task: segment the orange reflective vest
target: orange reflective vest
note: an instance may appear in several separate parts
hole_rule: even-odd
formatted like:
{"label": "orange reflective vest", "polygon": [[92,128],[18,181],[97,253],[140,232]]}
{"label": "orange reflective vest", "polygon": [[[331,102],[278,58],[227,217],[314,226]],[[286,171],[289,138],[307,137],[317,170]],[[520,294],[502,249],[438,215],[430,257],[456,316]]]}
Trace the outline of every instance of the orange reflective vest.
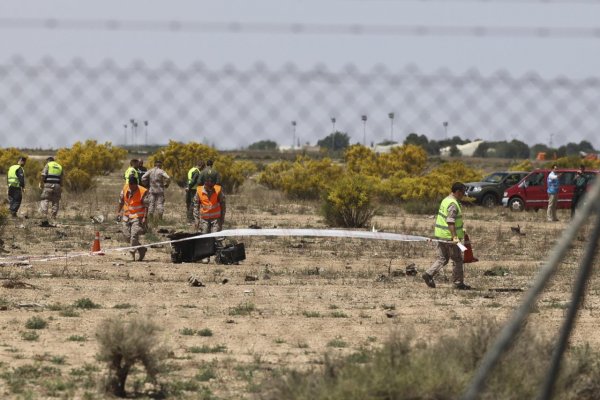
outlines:
{"label": "orange reflective vest", "polygon": [[123,197],[124,201],[123,210],[123,215],[127,220],[132,219],[137,219],[145,217],[146,213],[146,207],[143,202],[143,197],[147,190],[139,185],[137,191],[133,195],[129,195],[129,186],[130,185],[126,184],[123,189]]}
{"label": "orange reflective vest", "polygon": [[198,186],[197,191],[197,195],[200,201],[199,203],[200,211],[200,217],[203,219],[213,219],[220,218],[222,214],[221,205],[219,198],[221,191],[221,185],[214,185],[213,193],[209,196],[207,192],[204,190],[204,186]]}

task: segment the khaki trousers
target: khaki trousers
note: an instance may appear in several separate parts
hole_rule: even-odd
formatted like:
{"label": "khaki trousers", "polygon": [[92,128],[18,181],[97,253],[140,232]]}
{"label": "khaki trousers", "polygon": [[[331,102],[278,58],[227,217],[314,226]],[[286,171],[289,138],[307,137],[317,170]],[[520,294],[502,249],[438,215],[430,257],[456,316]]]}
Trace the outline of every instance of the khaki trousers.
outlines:
{"label": "khaki trousers", "polygon": [[437,248],[438,254],[435,261],[427,271],[427,274],[433,277],[451,260],[453,265],[452,276],[453,283],[464,283],[463,260],[462,253],[456,244],[452,243],[437,242]]}

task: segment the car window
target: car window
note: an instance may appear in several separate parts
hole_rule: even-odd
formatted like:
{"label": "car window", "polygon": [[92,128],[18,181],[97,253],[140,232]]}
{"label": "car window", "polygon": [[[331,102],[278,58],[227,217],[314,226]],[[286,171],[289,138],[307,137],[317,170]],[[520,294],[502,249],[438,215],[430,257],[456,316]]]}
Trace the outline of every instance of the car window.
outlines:
{"label": "car window", "polygon": [[526,180],[528,186],[543,186],[544,182],[544,175],[546,175],[542,172],[538,172],[540,173],[533,173],[528,176]]}
{"label": "car window", "polygon": [[573,172],[562,172],[564,173],[559,173],[559,185],[573,185],[574,183],[574,179],[575,173]]}
{"label": "car window", "polygon": [[494,173],[489,175],[482,180],[485,182],[496,183],[500,183],[506,174],[502,173]]}
{"label": "car window", "polygon": [[522,177],[522,175],[520,174],[510,174],[506,179],[505,183],[510,186],[511,186],[518,183]]}

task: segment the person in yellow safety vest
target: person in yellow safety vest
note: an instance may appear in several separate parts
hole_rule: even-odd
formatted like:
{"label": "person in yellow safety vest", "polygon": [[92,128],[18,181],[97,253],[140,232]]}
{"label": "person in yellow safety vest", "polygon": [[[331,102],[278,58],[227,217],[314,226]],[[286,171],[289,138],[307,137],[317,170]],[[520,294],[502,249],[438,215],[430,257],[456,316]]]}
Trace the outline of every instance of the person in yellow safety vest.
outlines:
{"label": "person in yellow safety vest", "polygon": [[55,161],[54,157],[51,156],[46,159],[47,162],[41,174],[40,188],[42,189],[40,207],[42,218],[41,226],[46,227],[51,226],[48,221],[48,212],[51,208],[50,215],[52,219],[56,218],[59,209],[59,205],[61,198],[61,189],[63,174],[63,169],[61,165]]}
{"label": "person in yellow safety vest", "polygon": [[[132,247],[141,245],[139,237],[146,232],[148,204],[147,203],[147,191],[144,187],[139,186],[135,177],[131,176],[128,181],[124,186],[120,194],[119,205],[117,211],[117,221],[122,221],[122,231]],[[138,261],[142,261],[147,251],[147,247],[139,247],[134,249],[129,250],[132,256],[133,261],[136,261],[136,250],[139,255]]]}
{"label": "person in yellow safety vest", "polygon": [[186,195],[186,213],[188,222],[194,222],[194,217],[193,200],[196,194],[196,190],[199,185],[199,180],[200,174],[205,165],[205,162],[201,160],[198,160],[195,166],[189,169],[187,175],[187,185],[185,189]]}
{"label": "person in yellow safety vest", "polygon": [[10,215],[17,218],[17,213],[21,205],[23,193],[25,190],[25,177],[23,167],[26,163],[26,157],[20,157],[17,164],[11,166],[7,173],[8,198],[9,204]]}
{"label": "person in yellow safety vest", "polygon": [[139,165],[139,160],[137,159],[133,159],[131,160],[130,161],[130,165],[127,169],[124,174],[124,181],[126,184],[131,176],[135,177],[137,185],[141,184],[140,180],[139,169],[138,171]]}
{"label": "person in yellow safety vest", "polygon": [[451,260],[453,264],[452,278],[455,288],[461,290],[468,290],[472,288],[464,283],[463,260],[462,253],[457,244],[464,239],[464,233],[462,211],[460,201],[465,195],[466,186],[460,182],[455,182],[451,188],[451,194],[442,200],[437,215],[435,225],[434,235],[436,239],[443,240],[437,242],[438,255],[435,261],[427,271],[423,273],[422,277],[428,287],[432,288],[436,287],[434,279],[435,275]]}
{"label": "person in yellow safety vest", "polygon": [[[203,185],[197,187],[193,205],[194,209],[194,217],[196,230],[204,234],[221,231],[226,213],[226,204],[225,197],[221,185],[215,185],[210,177],[207,177]],[[207,258],[201,261],[207,263],[211,260]]]}

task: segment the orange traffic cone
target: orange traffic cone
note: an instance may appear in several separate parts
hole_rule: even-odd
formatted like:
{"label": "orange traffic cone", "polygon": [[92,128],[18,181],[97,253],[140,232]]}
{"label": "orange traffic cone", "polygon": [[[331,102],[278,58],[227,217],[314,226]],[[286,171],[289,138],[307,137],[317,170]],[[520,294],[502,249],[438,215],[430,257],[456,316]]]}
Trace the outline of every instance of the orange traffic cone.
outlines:
{"label": "orange traffic cone", "polygon": [[463,262],[465,263],[469,263],[476,262],[479,260],[473,256],[473,251],[469,237],[465,231],[464,238],[464,245],[466,249],[463,254]]}
{"label": "orange traffic cone", "polygon": [[103,255],[105,254],[101,251],[100,242],[100,235],[98,231],[96,231],[95,234],[95,238],[92,245],[91,252],[95,255]]}

